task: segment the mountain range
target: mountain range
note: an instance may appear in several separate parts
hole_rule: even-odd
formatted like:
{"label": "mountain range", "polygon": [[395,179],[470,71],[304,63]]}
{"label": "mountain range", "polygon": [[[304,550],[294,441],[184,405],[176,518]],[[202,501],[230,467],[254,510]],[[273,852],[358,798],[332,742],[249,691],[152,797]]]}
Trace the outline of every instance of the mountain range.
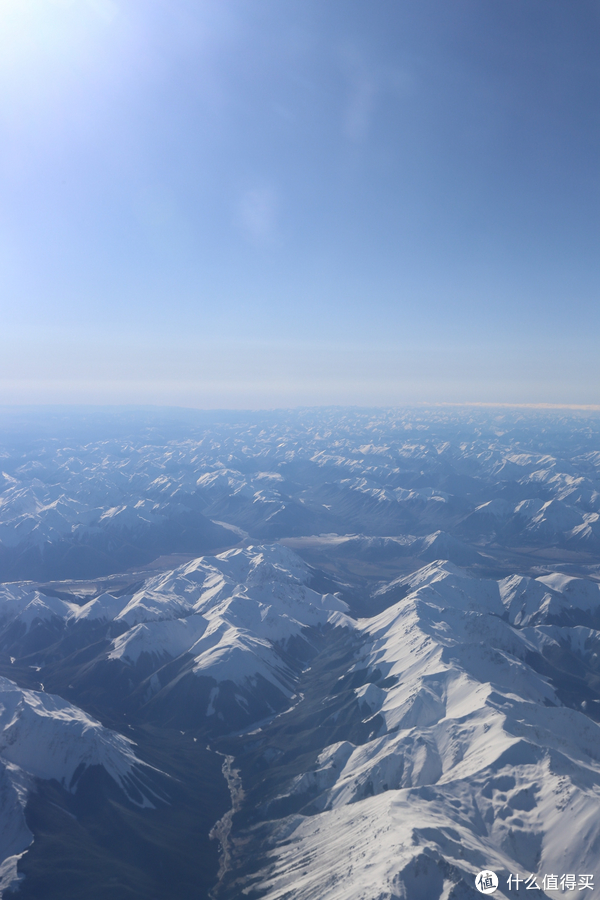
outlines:
{"label": "mountain range", "polygon": [[533,896],[563,897],[543,875],[600,877],[600,710],[599,419],[581,414],[432,410],[393,411],[313,410],[205,419],[182,411],[180,419],[119,422],[105,439],[70,420],[39,436],[10,426],[1,451],[4,483],[0,503],[0,772],[3,799],[0,826],[0,893],[22,898],[154,897],[267,900],[460,900],[477,896],[475,876],[486,868],[499,874],[496,896],[513,897],[509,876],[538,878]]}

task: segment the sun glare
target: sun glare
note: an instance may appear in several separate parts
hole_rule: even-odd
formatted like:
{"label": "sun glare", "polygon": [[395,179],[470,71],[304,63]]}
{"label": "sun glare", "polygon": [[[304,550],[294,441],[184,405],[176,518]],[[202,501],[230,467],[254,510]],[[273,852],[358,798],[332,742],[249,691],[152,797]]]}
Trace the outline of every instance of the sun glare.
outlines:
{"label": "sun glare", "polygon": [[5,70],[10,67],[35,66],[40,62],[40,56],[63,58],[65,54],[78,53],[81,47],[81,42],[93,35],[101,27],[112,22],[118,13],[118,7],[114,0],[0,0],[0,67]]}

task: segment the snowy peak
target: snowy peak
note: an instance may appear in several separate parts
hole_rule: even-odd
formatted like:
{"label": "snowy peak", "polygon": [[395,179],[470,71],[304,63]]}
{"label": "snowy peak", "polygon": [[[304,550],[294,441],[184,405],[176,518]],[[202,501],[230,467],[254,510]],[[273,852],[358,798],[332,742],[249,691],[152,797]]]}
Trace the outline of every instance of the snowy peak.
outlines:
{"label": "snowy peak", "polygon": [[76,791],[81,777],[90,766],[101,766],[120,787],[130,802],[142,807],[152,807],[156,796],[149,784],[146,774],[151,769],[136,756],[132,741],[103,726],[80,709],[54,695],[22,689],[9,679],[0,676],[0,792],[3,800],[0,809],[0,892],[18,881],[17,865],[20,858],[34,839],[26,823],[25,810],[30,792],[35,789],[35,779],[55,780],[70,792]]}
{"label": "snowy peak", "polygon": [[31,776],[44,779],[55,779],[70,790],[76,788],[75,773],[90,766],[101,765],[123,788],[134,767],[143,765],[136,757],[132,741],[106,728],[79,709],[58,696],[22,689],[8,679],[0,677],[0,756],[3,760],[17,765]]}
{"label": "snowy peak", "polygon": [[114,641],[108,657],[136,663],[141,654],[175,657],[186,652],[194,656],[193,673],[208,675],[217,681],[244,683],[260,675],[287,695],[290,688],[289,674],[280,653],[293,637],[300,637],[306,628],[323,626],[328,623],[347,625],[347,604],[332,594],[321,595],[306,586],[311,572],[298,556],[286,548],[273,545],[231,552],[212,558],[199,559],[159,578],[149,580],[118,617],[119,621],[139,623]]}
{"label": "snowy peak", "polygon": [[[360,620],[355,627],[361,644],[351,671],[365,682],[353,692],[365,723],[372,725],[371,737],[359,744],[347,739],[321,748],[313,768],[291,780],[273,803],[274,810],[289,802],[304,813],[267,822],[268,848],[263,868],[247,880],[268,900],[280,899],[293,884],[294,896],[306,900],[320,900],[326,884],[328,898],[355,900],[368,896],[443,898],[472,895],[475,874],[486,866],[498,872],[594,871],[600,839],[600,727],[581,711],[564,706],[553,684],[532,665],[548,645],[566,645],[582,658],[600,647],[600,634],[592,629],[527,624],[546,614],[568,588],[584,607],[595,600],[597,585],[554,576],[532,579],[515,576],[496,582],[468,577],[455,567],[438,561],[401,580],[409,593],[375,617]],[[575,833],[585,821],[587,841],[564,841],[565,827]],[[499,896],[511,897],[501,886]]]}

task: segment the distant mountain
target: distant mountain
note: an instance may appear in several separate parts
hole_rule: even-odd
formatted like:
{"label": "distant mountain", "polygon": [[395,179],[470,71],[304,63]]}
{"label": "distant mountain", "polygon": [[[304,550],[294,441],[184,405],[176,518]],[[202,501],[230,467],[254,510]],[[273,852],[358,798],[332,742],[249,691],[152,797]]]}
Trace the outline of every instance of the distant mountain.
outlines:
{"label": "distant mountain", "polygon": [[[580,554],[595,554],[599,548],[600,464],[589,444],[594,425],[586,420],[571,420],[549,452],[539,438],[557,427],[539,415],[528,422],[513,420],[500,435],[484,412],[466,430],[458,415],[431,411],[420,420],[418,413],[378,413],[368,416],[317,410],[269,416],[260,428],[252,415],[210,417],[201,425],[187,424],[187,435],[165,422],[153,429],[132,417],[131,432],[102,441],[89,419],[90,441],[76,428],[67,443],[23,437],[17,444],[9,432],[0,453],[0,576],[3,580],[89,578],[146,565],[159,556],[174,553],[196,555],[236,546],[245,533],[254,542],[325,533],[424,537],[439,531],[465,543],[460,563],[486,545],[556,547]],[[164,434],[174,428],[171,440]]]}

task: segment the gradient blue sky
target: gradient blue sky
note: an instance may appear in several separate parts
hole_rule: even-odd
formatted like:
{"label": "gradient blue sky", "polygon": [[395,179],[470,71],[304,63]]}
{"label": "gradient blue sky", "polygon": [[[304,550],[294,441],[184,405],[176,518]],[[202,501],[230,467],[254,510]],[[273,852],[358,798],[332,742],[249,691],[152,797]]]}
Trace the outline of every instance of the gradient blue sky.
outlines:
{"label": "gradient blue sky", "polygon": [[0,268],[1,272],[0,403],[160,403],[206,407],[261,407],[321,403],[382,404],[427,401],[600,403],[597,342],[600,331],[600,2],[594,0],[4,0],[0,4]]}

